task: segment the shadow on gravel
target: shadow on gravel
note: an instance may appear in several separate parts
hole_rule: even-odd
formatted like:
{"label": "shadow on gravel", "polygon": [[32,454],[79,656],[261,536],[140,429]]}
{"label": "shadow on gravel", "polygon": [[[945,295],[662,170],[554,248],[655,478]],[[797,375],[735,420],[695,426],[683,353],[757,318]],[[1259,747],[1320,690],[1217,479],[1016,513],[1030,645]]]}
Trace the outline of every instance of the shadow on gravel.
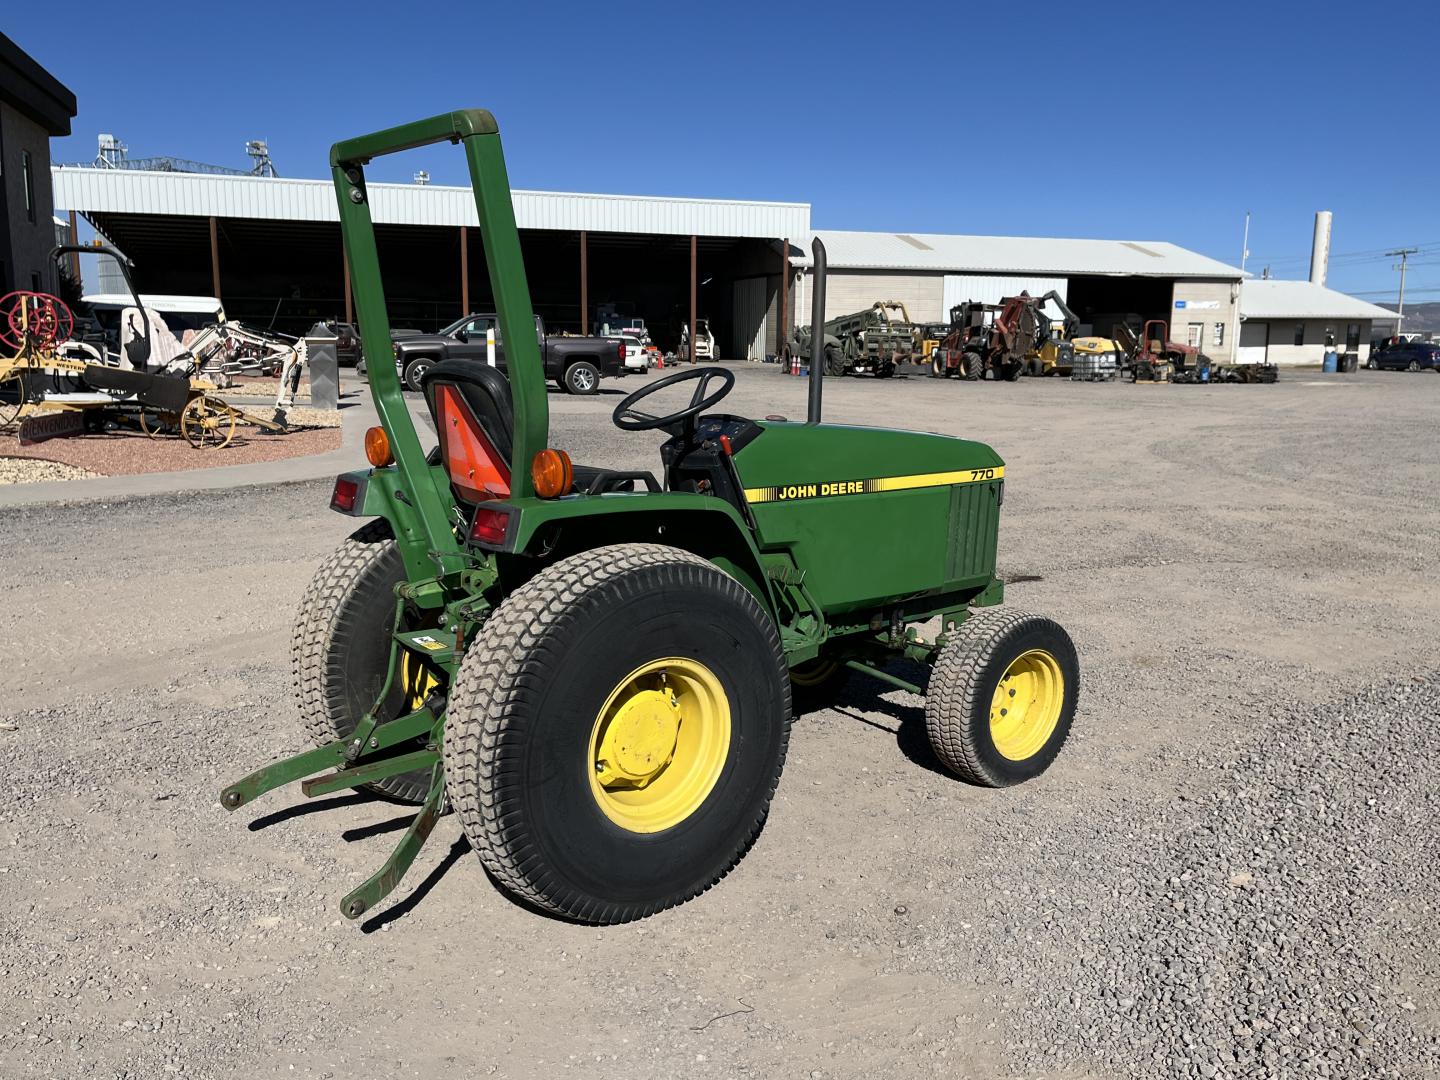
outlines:
{"label": "shadow on gravel", "polygon": [[354,842],[389,833],[403,830],[409,827],[414,818],[414,813],[406,813],[394,818],[364,826],[360,826],[345,830],[340,835],[342,840],[349,842]]}
{"label": "shadow on gravel", "polygon": [[361,924],[361,932],[367,934],[373,933],[410,913],[471,848],[466,838],[462,835],[454,841],[446,855],[419,884],[405,897]]}
{"label": "shadow on gravel", "polygon": [[342,796],[316,801],[308,801],[283,808],[253,820],[247,827],[251,832],[257,832],[292,819],[343,807],[365,804],[374,801],[374,797],[358,793],[353,793]]}
{"label": "shadow on gravel", "polygon": [[[929,771],[950,779],[956,779],[942,765],[931,748],[925,728],[923,707],[883,697],[905,692],[857,672],[849,679],[832,710],[843,717],[895,735],[897,748],[908,761]],[[904,660],[893,662],[885,667],[886,671],[917,685],[925,686],[929,675],[929,667],[913,661]],[[894,728],[862,713],[879,713],[893,718],[897,722]]]}

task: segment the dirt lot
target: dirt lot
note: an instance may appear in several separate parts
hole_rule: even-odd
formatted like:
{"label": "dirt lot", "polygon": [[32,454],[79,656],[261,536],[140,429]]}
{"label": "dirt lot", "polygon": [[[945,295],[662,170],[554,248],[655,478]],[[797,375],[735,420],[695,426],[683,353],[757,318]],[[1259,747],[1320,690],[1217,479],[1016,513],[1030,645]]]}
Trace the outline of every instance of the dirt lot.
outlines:
{"label": "dirt lot", "polygon": [[[798,719],[770,823],[738,870],[699,900],[638,924],[599,930],[547,920],[510,902],[490,883],[449,817],[391,903],[359,926],[339,918],[337,899],[383,860],[406,818],[393,806],[348,795],[314,802],[281,791],[231,816],[215,800],[222,783],[302,743],[287,684],[289,618],[310,572],[353,523],[326,510],[327,484],[6,512],[0,519],[7,569],[0,641],[8,694],[0,742],[0,1077],[75,1077],[803,1077],[1435,1076],[1440,1068],[1440,964],[1432,874],[1440,856],[1440,665],[1437,661],[1440,377],[1366,372],[1342,378],[1295,374],[1273,388],[829,381],[828,419],[961,433],[993,443],[1009,465],[1000,557],[1010,604],[1056,616],[1078,641],[1085,678],[1073,739],[1044,778],[1015,790],[978,790],[942,775],[925,744],[917,697],[855,684],[839,707]],[[655,468],[654,438],[622,435],[608,424],[615,398],[551,397],[553,440],[584,462]],[[727,406],[738,412],[804,414],[803,382],[749,366]]]}

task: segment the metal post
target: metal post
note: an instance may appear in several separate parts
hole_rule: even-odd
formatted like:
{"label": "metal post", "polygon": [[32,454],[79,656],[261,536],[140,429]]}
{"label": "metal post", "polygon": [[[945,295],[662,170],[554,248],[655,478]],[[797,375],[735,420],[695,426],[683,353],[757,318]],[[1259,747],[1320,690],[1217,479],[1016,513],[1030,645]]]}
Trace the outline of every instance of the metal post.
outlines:
{"label": "metal post", "polygon": [[589,332],[588,319],[588,232],[582,229],[579,234],[580,274],[580,323],[582,336],[588,336]]}
{"label": "metal post", "polygon": [[697,237],[692,234],[690,238],[690,303],[689,326],[689,360],[695,363],[696,349],[698,277],[697,272]]}
{"label": "metal post", "polygon": [[824,373],[824,325],[827,260],[824,244],[817,235],[812,242],[813,261],[811,282],[812,302],[809,371],[809,392],[807,416],[807,424],[818,424],[821,420],[822,388]]}
{"label": "metal post", "polygon": [[342,258],[344,286],[345,320],[347,324],[354,325],[353,310],[353,298],[348,255],[345,251],[342,242]]}
{"label": "metal post", "polygon": [[460,313],[461,317],[469,316],[470,310],[470,298],[468,252],[468,227],[461,224],[460,229],[460,257],[461,291],[462,304]]}
{"label": "metal post", "polygon": [[[68,215],[69,219],[69,242],[73,245],[79,245],[77,216],[76,211],[70,210]],[[81,272],[78,252],[70,252],[69,258],[72,276],[77,285],[81,283]]]}
{"label": "metal post", "polygon": [[218,230],[216,217],[212,215],[209,219],[209,231],[211,258],[212,280],[213,294],[217,299],[221,299],[220,270],[218,247]]}
{"label": "metal post", "polygon": [[789,276],[789,241],[786,237],[782,242],[780,270],[780,285],[778,301],[778,326],[776,340],[776,359],[783,357],[788,336],[787,327],[788,288]]}

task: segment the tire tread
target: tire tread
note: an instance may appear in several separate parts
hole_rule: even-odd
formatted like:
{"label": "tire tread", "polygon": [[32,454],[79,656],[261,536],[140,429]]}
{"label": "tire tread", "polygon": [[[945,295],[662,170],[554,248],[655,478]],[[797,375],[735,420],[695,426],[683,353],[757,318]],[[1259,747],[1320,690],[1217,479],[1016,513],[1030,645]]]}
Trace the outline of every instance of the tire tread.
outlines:
{"label": "tire tread", "polygon": [[633,543],[597,548],[560,561],[514,591],[492,612],[462,661],[452,693],[444,743],[445,772],[450,801],[484,866],[509,893],[560,916],[588,923],[615,923],[640,918],[692,899],[726,876],[749,849],[763,824],[783,766],[789,738],[789,680],[780,643],[769,616],[741,584],[725,575],[735,595],[768,630],[778,677],[785,689],[779,762],[754,820],[747,824],[744,841],[715,878],[684,895],[627,905],[606,905],[565,885],[543,865],[542,855],[524,820],[515,812],[513,795],[524,781],[520,773],[516,737],[533,716],[527,701],[541,690],[532,657],[548,647],[549,630],[571,615],[581,597],[613,582],[620,604],[636,596],[640,587],[636,571],[666,565],[681,571],[675,587],[697,582],[703,574],[722,573],[713,563],[683,550],[662,545]]}

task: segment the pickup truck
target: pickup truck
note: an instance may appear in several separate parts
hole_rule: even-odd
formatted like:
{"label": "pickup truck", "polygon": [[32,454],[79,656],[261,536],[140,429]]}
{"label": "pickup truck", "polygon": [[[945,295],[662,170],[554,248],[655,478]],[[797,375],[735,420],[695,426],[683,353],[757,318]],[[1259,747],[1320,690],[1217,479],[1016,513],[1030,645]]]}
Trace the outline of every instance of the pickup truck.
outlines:
{"label": "pickup truck", "polygon": [[[497,318],[493,313],[478,313],[465,316],[435,334],[402,329],[391,331],[395,357],[402,384],[408,389],[420,391],[420,379],[426,370],[443,360],[455,358],[487,359],[487,331],[493,328],[496,332],[495,363],[502,370],[506,367]],[[618,377],[625,374],[625,343],[619,339],[547,335],[541,316],[536,315],[536,330],[546,376],[568,393],[586,395],[597,393],[602,377]]]}

